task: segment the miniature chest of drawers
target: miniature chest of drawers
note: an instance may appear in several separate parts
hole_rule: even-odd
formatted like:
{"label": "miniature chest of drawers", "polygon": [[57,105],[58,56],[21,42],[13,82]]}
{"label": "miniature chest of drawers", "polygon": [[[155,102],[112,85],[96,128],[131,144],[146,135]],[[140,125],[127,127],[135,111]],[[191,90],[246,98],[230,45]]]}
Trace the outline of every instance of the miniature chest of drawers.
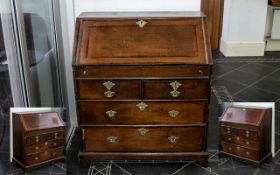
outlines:
{"label": "miniature chest of drawers", "polygon": [[51,112],[45,113],[13,113],[13,155],[13,159],[18,163],[28,170],[28,169],[48,163],[52,161],[58,160],[63,158],[64,134],[64,129],[65,127],[63,122],[60,118],[57,113]]}
{"label": "miniature chest of drawers", "polygon": [[257,108],[235,107],[228,107],[222,116],[220,123],[220,127],[221,149],[222,153],[250,162],[259,166],[262,161],[271,156],[271,138],[272,112],[271,108]]}
{"label": "miniature chest of drawers", "polygon": [[205,16],[200,13],[178,12],[123,12],[121,13],[84,13],[77,18],[76,25],[73,66],[78,119],[81,132],[82,147],[79,156],[81,165],[86,165],[89,161],[108,160],[194,160],[203,165],[207,165],[208,155],[206,150],[207,138],[208,109],[210,86],[210,72],[212,62],[205,24]]}

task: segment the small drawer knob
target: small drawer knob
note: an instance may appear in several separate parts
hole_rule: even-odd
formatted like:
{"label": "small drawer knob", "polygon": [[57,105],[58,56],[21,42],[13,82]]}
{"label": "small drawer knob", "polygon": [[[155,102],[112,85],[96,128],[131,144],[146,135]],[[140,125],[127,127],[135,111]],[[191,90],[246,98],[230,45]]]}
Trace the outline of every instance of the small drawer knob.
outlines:
{"label": "small drawer knob", "polygon": [[55,142],[54,141],[53,146],[57,146],[57,143]]}
{"label": "small drawer knob", "polygon": [[111,142],[109,143],[114,143],[118,142],[119,138],[118,140],[118,137],[114,136],[108,136],[107,139],[107,141]]}
{"label": "small drawer knob", "polygon": [[117,112],[112,110],[107,111],[105,112],[108,117],[112,118],[116,116]]}
{"label": "small drawer knob", "polygon": [[168,139],[171,143],[175,143],[179,138],[180,137],[174,136],[169,136]]}
{"label": "small drawer knob", "polygon": [[45,145],[48,145],[48,142],[45,142]]}
{"label": "small drawer knob", "polygon": [[228,140],[229,141],[233,140],[229,137]]}
{"label": "small drawer knob", "polygon": [[240,137],[236,137],[236,140],[240,140]]}
{"label": "small drawer knob", "polygon": [[45,151],[44,154],[47,155],[48,155],[48,151]]}
{"label": "small drawer knob", "polygon": [[138,133],[139,131],[140,135],[144,136],[145,134],[149,132],[149,130],[145,128],[140,128],[139,130],[138,128]]}
{"label": "small drawer knob", "polygon": [[201,74],[203,74],[203,70],[199,70],[197,71]]}
{"label": "small drawer knob", "polygon": [[230,151],[233,149],[230,147],[227,149]]}
{"label": "small drawer knob", "polygon": [[54,138],[57,139],[58,135],[58,133],[54,133]]}
{"label": "small drawer knob", "polygon": [[34,148],[37,150],[39,150],[39,147],[37,146]]}
{"label": "small drawer knob", "polygon": [[246,141],[246,145],[249,145],[251,143],[248,141]]}
{"label": "small drawer knob", "polygon": [[36,156],[35,159],[36,160],[40,159]]}
{"label": "small drawer knob", "polygon": [[240,147],[237,147],[237,150],[240,150]]}
{"label": "small drawer knob", "polygon": [[246,137],[249,137],[250,135],[250,131],[246,131]]}
{"label": "small drawer knob", "polygon": [[52,155],[55,156],[58,154],[55,152],[53,152]]}
{"label": "small drawer knob", "polygon": [[247,151],[246,154],[247,156],[250,155],[250,152]]}
{"label": "small drawer knob", "polygon": [[87,71],[85,70],[81,73],[84,75],[88,74],[87,73]]}

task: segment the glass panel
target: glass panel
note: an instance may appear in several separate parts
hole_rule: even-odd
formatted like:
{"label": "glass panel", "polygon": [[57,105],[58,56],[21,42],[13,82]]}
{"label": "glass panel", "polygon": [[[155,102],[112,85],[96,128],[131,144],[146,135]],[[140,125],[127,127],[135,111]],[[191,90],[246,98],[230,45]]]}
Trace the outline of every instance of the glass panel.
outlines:
{"label": "glass panel", "polygon": [[21,46],[25,53],[25,63],[29,64],[29,67],[26,67],[28,72],[27,77],[28,81],[28,85],[30,97],[30,106],[34,106],[38,107],[42,106],[53,107],[58,107],[62,106],[61,101],[59,70],[56,41],[54,22],[52,7],[52,0],[22,0],[20,1],[16,1],[18,9],[16,13],[21,13],[17,15],[21,29],[19,32],[24,32],[21,37],[25,37],[21,45]]}

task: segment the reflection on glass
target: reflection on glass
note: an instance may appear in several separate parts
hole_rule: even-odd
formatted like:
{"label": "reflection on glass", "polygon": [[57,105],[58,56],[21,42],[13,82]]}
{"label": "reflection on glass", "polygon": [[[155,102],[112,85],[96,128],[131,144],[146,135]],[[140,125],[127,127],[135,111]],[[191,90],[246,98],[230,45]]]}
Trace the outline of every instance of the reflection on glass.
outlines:
{"label": "reflection on glass", "polygon": [[20,4],[24,22],[23,21],[24,26],[26,45],[27,52],[30,72],[30,93],[33,93],[32,97],[33,97],[31,106],[38,106],[61,107],[61,100],[58,67],[58,60],[56,46],[54,22],[52,8],[52,1],[48,0],[42,0],[38,1],[30,0],[23,0],[21,1],[16,1]]}

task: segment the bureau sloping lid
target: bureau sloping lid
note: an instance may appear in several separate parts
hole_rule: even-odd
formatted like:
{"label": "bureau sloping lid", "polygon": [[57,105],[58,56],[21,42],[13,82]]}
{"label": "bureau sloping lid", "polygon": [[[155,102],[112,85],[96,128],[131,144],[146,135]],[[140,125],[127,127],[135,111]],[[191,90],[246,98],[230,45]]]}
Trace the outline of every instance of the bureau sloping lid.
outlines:
{"label": "bureau sloping lid", "polygon": [[22,124],[26,131],[29,131],[41,129],[46,129],[50,128],[63,127],[64,125],[63,121],[61,119],[56,112],[46,112],[42,113],[17,113],[21,120]]}
{"label": "bureau sloping lid", "polygon": [[228,107],[223,114],[221,120],[221,122],[225,122],[238,123],[252,125],[258,126],[261,122],[267,108],[256,108],[238,107]]}
{"label": "bureau sloping lid", "polygon": [[199,12],[119,12],[109,13],[101,12],[94,12],[92,13],[84,13],[79,16],[76,21],[75,38],[73,57],[73,65],[99,65],[122,64],[126,65],[137,64],[212,64],[209,40],[205,25],[205,16]]}

